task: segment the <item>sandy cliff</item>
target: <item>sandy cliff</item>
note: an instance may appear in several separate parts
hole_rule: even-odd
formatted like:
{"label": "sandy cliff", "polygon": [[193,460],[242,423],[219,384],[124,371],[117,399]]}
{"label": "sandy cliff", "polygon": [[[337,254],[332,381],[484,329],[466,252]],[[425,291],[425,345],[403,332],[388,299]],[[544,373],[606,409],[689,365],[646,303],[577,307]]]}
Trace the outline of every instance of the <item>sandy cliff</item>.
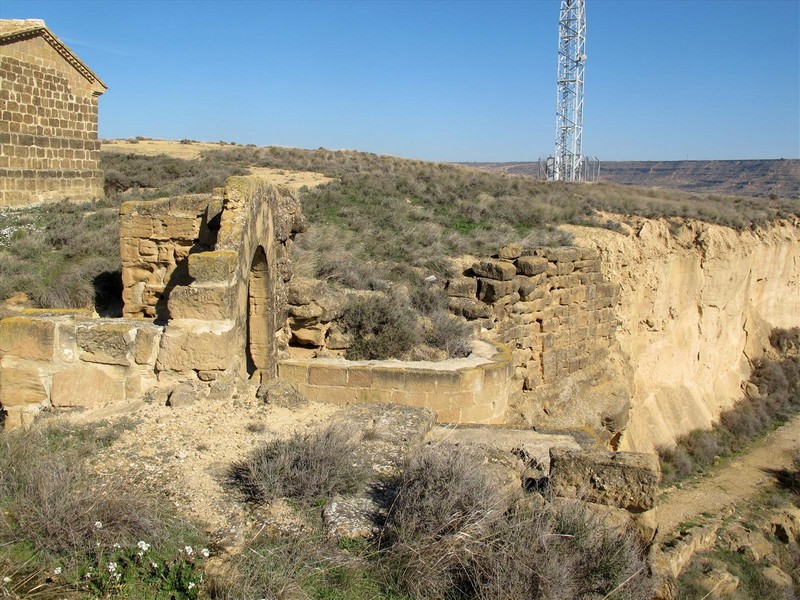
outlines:
{"label": "sandy cliff", "polygon": [[709,428],[722,411],[742,397],[742,384],[750,376],[749,359],[761,355],[768,344],[767,336],[772,328],[800,326],[800,222],[784,222],[754,231],[738,232],[728,228],[694,221],[629,219],[619,228],[625,232],[570,227],[579,245],[597,247],[601,252],[604,274],[622,287],[617,312],[619,323],[617,338],[632,367],[633,400],[629,423],[620,443],[620,450],[650,451],[661,445],[672,445],[676,437],[695,428]]}

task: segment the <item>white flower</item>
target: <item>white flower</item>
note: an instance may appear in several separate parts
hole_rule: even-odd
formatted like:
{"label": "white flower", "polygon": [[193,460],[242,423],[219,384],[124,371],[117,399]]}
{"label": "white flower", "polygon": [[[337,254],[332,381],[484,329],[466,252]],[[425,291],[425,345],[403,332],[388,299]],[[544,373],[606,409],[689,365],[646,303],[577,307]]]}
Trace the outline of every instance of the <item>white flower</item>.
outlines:
{"label": "white flower", "polygon": [[118,580],[121,578],[121,574],[120,573],[116,573],[114,576],[115,579]]}
{"label": "white flower", "polygon": [[137,546],[144,552],[145,552],[149,550],[151,546],[149,544],[144,541],[138,541]]}
{"label": "white flower", "polygon": [[210,553],[208,549],[207,548],[203,548],[200,553],[204,556],[202,557],[208,558],[210,555]]}
{"label": "white flower", "polygon": [[117,569],[118,566],[116,562],[109,562],[107,566],[107,568],[110,573],[114,573]]}
{"label": "white flower", "polygon": [[90,579],[93,575],[91,571],[89,571],[83,576],[87,579]]}
{"label": "white flower", "polygon": [[11,577],[6,576],[4,577],[3,578],[3,583],[10,583],[12,581]]}
{"label": "white flower", "polygon": [[191,555],[193,554],[193,550],[191,546],[185,546],[184,550],[187,555]]}
{"label": "white flower", "polygon": [[104,526],[103,525],[101,521],[96,521],[94,524],[95,528],[100,529]]}
{"label": "white flower", "polygon": [[144,552],[140,550],[137,554],[139,557],[142,557],[144,553]]}
{"label": "white flower", "polygon": [[120,549],[121,547],[119,543],[114,543],[113,546],[114,549]]}
{"label": "white flower", "polygon": [[54,574],[57,575],[61,574],[62,570],[62,567],[59,566],[54,569]]}
{"label": "white flower", "polygon": [[190,589],[194,588],[195,587],[195,583],[193,582],[189,582],[187,588]]}
{"label": "white flower", "polygon": [[158,568],[158,564],[154,562],[151,562],[151,564],[152,568],[156,569]]}

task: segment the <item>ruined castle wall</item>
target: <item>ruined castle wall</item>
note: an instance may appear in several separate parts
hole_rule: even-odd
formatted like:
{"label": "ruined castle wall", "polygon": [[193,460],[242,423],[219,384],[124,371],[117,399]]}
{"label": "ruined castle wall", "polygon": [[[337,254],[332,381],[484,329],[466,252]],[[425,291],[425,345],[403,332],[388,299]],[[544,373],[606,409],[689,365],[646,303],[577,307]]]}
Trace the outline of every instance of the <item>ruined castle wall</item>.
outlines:
{"label": "ruined castle wall", "polygon": [[235,372],[247,377],[275,376],[279,325],[285,317],[285,283],[289,278],[288,249],[295,232],[302,228],[302,216],[297,199],[289,190],[277,188],[262,179],[251,177],[231,177],[221,197],[197,196],[164,200],[157,203],[134,203],[123,206],[120,217],[125,316],[153,316],[170,321],[163,336],[156,366],[160,379],[192,379],[214,380],[223,372]]}
{"label": "ruined castle wall", "polygon": [[100,164],[100,145],[97,134],[98,118],[98,97],[97,83],[91,83],[80,73],[42,36],[0,45],[0,104],[2,111],[0,122],[0,206],[11,206],[65,199],[90,199],[103,197],[103,175]]}
{"label": "ruined castle wall", "polygon": [[[618,286],[607,281],[601,273],[598,250],[573,247],[542,247],[523,251],[521,246],[511,245],[501,250],[499,258],[478,261],[460,277],[450,281],[447,288],[450,311],[481,324],[484,338],[508,345],[513,353],[517,398],[516,404],[517,416],[535,425],[576,426],[608,424],[626,410],[627,397],[624,389],[610,389],[592,396],[610,363],[609,358],[615,350],[616,319],[614,309],[619,293]],[[615,424],[607,428],[613,433],[617,431]]]}

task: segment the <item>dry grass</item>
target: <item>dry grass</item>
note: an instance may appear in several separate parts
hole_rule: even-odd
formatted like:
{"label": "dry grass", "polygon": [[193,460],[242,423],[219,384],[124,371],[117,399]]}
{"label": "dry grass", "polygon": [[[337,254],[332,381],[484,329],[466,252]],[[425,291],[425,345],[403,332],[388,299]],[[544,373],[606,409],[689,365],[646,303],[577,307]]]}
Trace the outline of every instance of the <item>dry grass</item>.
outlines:
{"label": "dry grass", "polygon": [[643,599],[652,597],[652,586],[642,549],[631,533],[607,528],[579,502],[554,505],[543,501],[512,504],[508,510],[509,503],[490,481],[482,477],[478,459],[452,447],[430,447],[413,458],[402,476],[380,540],[379,563],[391,584],[413,597],[422,599],[459,598],[481,600],[504,600],[510,598],[565,599],[602,597],[612,592],[617,598]]}

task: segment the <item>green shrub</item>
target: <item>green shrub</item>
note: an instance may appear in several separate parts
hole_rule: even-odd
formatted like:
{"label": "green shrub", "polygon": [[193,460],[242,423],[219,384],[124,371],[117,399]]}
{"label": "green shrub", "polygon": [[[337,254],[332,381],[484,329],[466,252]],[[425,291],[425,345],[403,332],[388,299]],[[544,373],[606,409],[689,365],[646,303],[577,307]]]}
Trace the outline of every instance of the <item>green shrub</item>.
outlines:
{"label": "green shrub", "polygon": [[373,295],[365,297],[354,297],[345,306],[339,321],[345,330],[352,335],[353,342],[346,355],[349,360],[365,360],[395,358],[400,358],[419,341],[417,318],[413,311],[396,296]]}
{"label": "green shrub", "polygon": [[326,498],[338,493],[354,492],[365,479],[365,471],[355,463],[354,430],[340,424],[332,424],[322,429],[305,435],[298,433],[287,439],[269,442],[253,451],[248,458],[234,465],[229,474],[230,481],[243,492],[248,499],[257,502],[268,502],[276,498],[291,498],[307,504]]}

